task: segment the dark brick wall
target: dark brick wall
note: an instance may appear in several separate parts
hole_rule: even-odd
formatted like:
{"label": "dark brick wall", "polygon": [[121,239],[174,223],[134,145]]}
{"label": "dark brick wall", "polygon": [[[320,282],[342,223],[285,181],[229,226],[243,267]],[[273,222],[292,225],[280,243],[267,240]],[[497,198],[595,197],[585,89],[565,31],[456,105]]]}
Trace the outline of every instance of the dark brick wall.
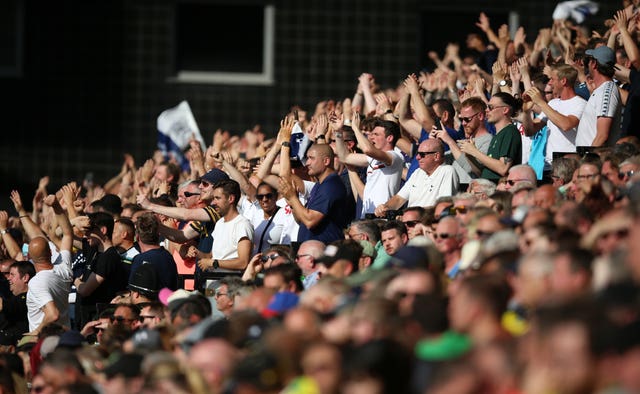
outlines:
{"label": "dark brick wall", "polygon": [[[51,174],[56,186],[68,179],[80,180],[89,169],[95,172],[97,181],[103,182],[118,170],[123,152],[132,152],[140,161],[152,152],[156,138],[156,116],[184,99],[188,100],[207,142],[218,127],[238,132],[260,122],[268,132],[273,132],[280,119],[291,105],[298,104],[311,110],[314,103],[325,98],[340,98],[352,95],[360,71],[372,72],[383,86],[392,86],[410,72],[418,70],[426,53],[421,53],[421,23],[432,23],[446,30],[467,32],[475,28],[437,17],[442,12],[505,14],[515,6],[532,41],[539,27],[549,24],[556,0],[522,2],[507,1],[441,0],[274,0],[276,15],[275,85],[269,87],[184,84],[172,82],[173,70],[175,0],[147,0],[39,2],[24,0],[25,18],[24,70],[21,78],[0,78],[4,129],[0,136],[0,209],[7,206],[7,189],[18,187],[31,194],[41,174]],[[603,4],[602,16],[611,16],[615,5]]]}

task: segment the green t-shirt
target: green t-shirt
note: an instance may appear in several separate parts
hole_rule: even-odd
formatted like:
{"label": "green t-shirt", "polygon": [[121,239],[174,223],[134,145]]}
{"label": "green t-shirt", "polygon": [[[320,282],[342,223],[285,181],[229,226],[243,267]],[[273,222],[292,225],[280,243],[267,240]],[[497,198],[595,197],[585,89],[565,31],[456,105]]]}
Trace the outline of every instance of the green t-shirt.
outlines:
{"label": "green t-shirt", "polygon": [[[521,163],[522,155],[522,143],[520,134],[514,124],[510,124],[498,132],[491,141],[487,154],[490,158],[499,159],[503,157],[508,157],[513,161],[513,165],[517,165]],[[484,167],[480,177],[494,181],[499,180],[501,176],[497,173],[486,167]]]}

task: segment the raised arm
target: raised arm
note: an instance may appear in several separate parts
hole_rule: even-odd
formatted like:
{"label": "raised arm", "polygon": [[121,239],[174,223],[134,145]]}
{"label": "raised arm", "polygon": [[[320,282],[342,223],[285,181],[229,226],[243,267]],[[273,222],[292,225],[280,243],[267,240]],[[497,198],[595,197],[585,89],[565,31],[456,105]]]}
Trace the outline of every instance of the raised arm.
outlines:
{"label": "raised arm", "polygon": [[419,139],[422,128],[419,122],[414,119],[409,110],[410,94],[405,88],[405,91],[396,105],[395,113],[398,114],[400,124],[404,130],[406,130],[412,138]]}
{"label": "raised arm", "polygon": [[241,190],[247,197],[251,201],[255,201],[256,187],[252,185],[244,174],[233,164],[233,160],[230,153],[226,152],[222,152],[219,157],[219,161],[221,165],[225,172],[229,175],[231,179],[235,180],[239,185]]}
{"label": "raised arm", "polygon": [[[358,145],[365,155],[361,155],[356,153],[348,153],[346,164],[350,164],[362,167],[366,166],[368,163],[366,156],[368,156],[383,162],[387,165],[391,165],[393,158],[389,153],[381,150],[373,145],[360,129],[360,117],[358,113],[354,111],[352,118],[352,123],[351,127],[354,132]],[[349,159],[353,157],[353,161]],[[336,135],[336,142],[338,138]]]}
{"label": "raised arm", "polygon": [[[634,68],[640,69],[640,52],[636,43],[630,33],[628,27],[628,19],[627,10],[619,10],[614,17],[614,18],[622,39],[624,48],[631,63]],[[635,19],[633,22],[635,23]]]}
{"label": "raised arm", "polygon": [[567,132],[578,126],[580,119],[573,115],[564,115],[555,110],[551,107],[548,104],[544,99],[540,90],[535,87],[532,87],[526,91],[525,94],[530,97],[533,103],[538,105],[547,116],[549,120],[557,126],[562,132]]}
{"label": "raised arm", "polygon": [[[65,211],[62,207],[59,201],[55,195],[50,195],[45,198],[44,203],[52,208],[55,214],[56,219],[62,231],[62,236],[60,248],[61,251],[67,251],[71,252],[73,244],[73,230],[71,224],[67,215]],[[69,185],[63,185],[63,191],[65,188],[69,189],[72,187]]]}
{"label": "raised arm", "polygon": [[185,221],[197,220],[199,221],[206,222],[211,221],[211,217],[207,214],[205,210],[201,208],[197,208],[191,209],[179,207],[169,207],[163,206],[150,202],[147,197],[140,193],[137,197],[137,201],[144,209],[173,218]]}
{"label": "raised arm", "polygon": [[[337,132],[334,134],[336,147],[336,154],[341,162],[346,165],[352,165],[360,167],[366,167],[368,164],[367,156],[363,154],[349,152],[343,138],[342,132]],[[360,144],[361,138],[358,138],[359,133],[364,141],[370,146],[370,142],[364,137],[360,131],[356,132],[356,128],[358,128],[360,123],[359,114],[354,110],[351,121],[351,125],[359,145],[364,152],[364,148]],[[358,125],[353,125],[355,121]]]}
{"label": "raised arm", "polygon": [[8,253],[9,257],[18,260],[24,260],[21,248],[20,247],[8,231],[8,213],[5,211],[0,211],[0,240],[4,243]]}
{"label": "raised arm", "polygon": [[375,110],[376,104],[375,100],[373,96],[372,88],[371,84],[374,79],[372,74],[366,73],[360,74],[359,81],[360,83],[359,88],[362,91],[364,99],[364,105],[363,111],[366,115]]}
{"label": "raised arm", "polygon": [[410,104],[415,114],[417,122],[420,124],[421,128],[429,132],[435,123],[419,91],[417,78],[413,73],[405,79],[404,84],[410,95]]}
{"label": "raised arm", "polygon": [[45,234],[42,230],[32,219],[24,209],[20,194],[17,190],[13,190],[10,197],[13,203],[14,207],[18,214],[22,225],[25,232],[30,239],[40,236],[45,236]]}

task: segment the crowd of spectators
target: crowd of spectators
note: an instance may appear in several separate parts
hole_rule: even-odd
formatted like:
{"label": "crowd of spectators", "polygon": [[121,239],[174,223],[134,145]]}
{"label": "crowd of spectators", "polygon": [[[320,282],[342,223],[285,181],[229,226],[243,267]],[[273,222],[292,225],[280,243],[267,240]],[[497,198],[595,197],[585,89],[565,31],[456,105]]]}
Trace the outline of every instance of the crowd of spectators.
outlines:
{"label": "crowd of spectators", "polygon": [[190,166],[188,173],[160,152],[137,167],[134,157],[126,154],[120,173],[103,185],[71,181],[52,193],[47,176],[40,180],[28,212],[18,191],[10,193],[15,212],[0,211],[0,387],[4,393],[110,393],[640,393],[640,100],[639,1],[633,0],[593,32],[564,19],[534,34],[519,27],[513,38],[504,24],[495,31],[483,12],[476,26],[485,34],[469,33],[465,49],[452,42],[444,54],[428,53],[436,68],[403,77],[398,87],[381,88],[370,73],[360,74],[354,97],[320,101],[312,112],[293,106],[272,139],[257,126],[238,136],[219,129],[206,149],[194,140],[186,151]]}

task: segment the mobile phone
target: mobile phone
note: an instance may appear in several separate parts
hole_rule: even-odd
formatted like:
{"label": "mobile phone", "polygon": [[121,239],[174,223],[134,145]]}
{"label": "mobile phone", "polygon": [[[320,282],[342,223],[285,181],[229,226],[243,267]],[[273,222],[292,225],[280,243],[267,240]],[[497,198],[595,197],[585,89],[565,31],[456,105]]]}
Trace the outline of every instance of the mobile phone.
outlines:
{"label": "mobile phone", "polygon": [[444,129],[440,118],[436,116],[434,119],[434,126],[435,126],[437,130]]}

